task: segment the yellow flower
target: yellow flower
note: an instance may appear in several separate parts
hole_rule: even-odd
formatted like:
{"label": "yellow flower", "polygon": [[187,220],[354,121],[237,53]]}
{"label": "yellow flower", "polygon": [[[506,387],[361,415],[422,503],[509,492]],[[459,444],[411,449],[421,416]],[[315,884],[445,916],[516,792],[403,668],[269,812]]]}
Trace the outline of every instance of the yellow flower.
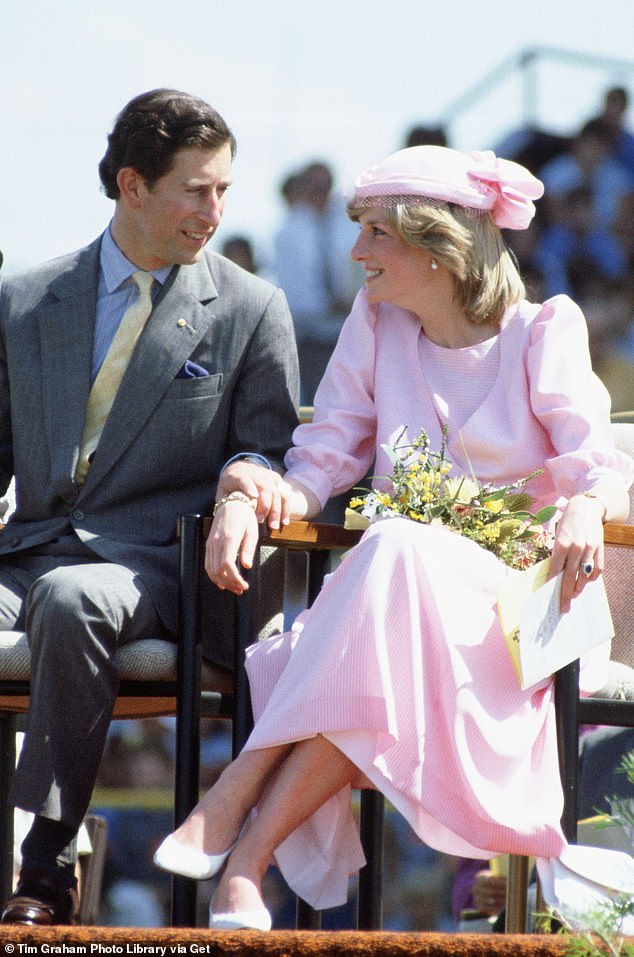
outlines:
{"label": "yellow flower", "polygon": [[503,501],[500,497],[499,499],[489,499],[484,501],[484,506],[492,513],[496,514],[503,510],[505,506]]}
{"label": "yellow flower", "polygon": [[552,544],[552,537],[538,526],[552,517],[554,509],[542,509],[536,517],[530,514],[531,498],[526,492],[520,491],[540,470],[501,489],[480,485],[474,477],[461,476],[448,478],[453,465],[445,459],[446,432],[445,428],[441,450],[437,453],[430,451],[428,437],[424,431],[411,443],[400,445],[405,429],[388,452],[393,463],[392,494],[373,490],[350,501],[350,509],[359,510],[367,521],[387,515],[401,515],[419,523],[441,524],[455,533],[464,535],[495,554],[499,559],[512,567],[527,567],[548,555]]}

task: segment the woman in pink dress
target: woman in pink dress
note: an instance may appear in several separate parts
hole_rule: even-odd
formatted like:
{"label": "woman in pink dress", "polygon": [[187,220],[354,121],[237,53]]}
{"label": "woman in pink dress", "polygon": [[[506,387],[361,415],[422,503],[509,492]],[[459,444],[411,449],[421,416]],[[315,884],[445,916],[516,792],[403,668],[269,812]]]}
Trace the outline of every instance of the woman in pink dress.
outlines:
{"label": "woman in pink dress", "polygon": [[[204,880],[223,869],[210,907],[210,927],[271,927],[260,882],[273,857],[292,889],[317,909],[344,903],[350,876],[364,861],[350,805],[351,787],[377,787],[405,817],[421,840],[444,853],[485,859],[502,852],[557,858],[564,846],[551,678],[521,691],[495,611],[497,587],[515,572],[477,544],[443,527],[394,518],[372,524],[327,582],[312,608],[300,615],[290,632],[250,648],[247,663],[256,725],[244,749],[155,856],[158,866]],[[543,468],[528,488],[535,506],[558,506],[552,571],[563,572],[562,610],[603,570],[602,521],[626,518],[633,462],[613,449],[609,423],[609,396],[591,370],[584,317],[572,300],[558,296],[539,306],[529,301],[499,229],[527,227],[542,184],[523,168],[487,153],[463,153],[442,147],[422,146],[402,150],[360,174],[349,209],[361,228],[351,256],[365,266],[367,280],[354,305],[315,398],[314,422],[297,428],[283,477],[247,459],[228,465],[220,482],[215,522],[208,542],[207,571],[218,585],[240,594],[246,587],[239,565],[250,566],[260,519],[272,525],[317,515],[329,497],[354,487],[371,466],[378,477],[392,471],[383,446],[425,430],[434,450],[447,434],[447,454],[457,474],[474,474],[483,482],[505,485]],[[596,691],[604,681],[610,647],[603,646],[587,657],[582,666],[582,688]]]}

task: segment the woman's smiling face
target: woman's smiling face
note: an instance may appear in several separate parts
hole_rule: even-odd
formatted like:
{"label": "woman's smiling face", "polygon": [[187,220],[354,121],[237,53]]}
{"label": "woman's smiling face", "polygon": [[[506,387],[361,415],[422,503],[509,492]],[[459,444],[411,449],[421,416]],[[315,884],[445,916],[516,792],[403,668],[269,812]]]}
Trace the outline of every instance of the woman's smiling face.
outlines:
{"label": "woman's smiling face", "polygon": [[375,207],[366,210],[359,215],[360,234],[351,251],[352,258],[363,265],[366,272],[366,290],[369,301],[375,303],[388,303],[416,311],[424,294],[424,287],[432,280],[431,269],[432,256],[425,250],[407,243],[400,237],[385,210]]}

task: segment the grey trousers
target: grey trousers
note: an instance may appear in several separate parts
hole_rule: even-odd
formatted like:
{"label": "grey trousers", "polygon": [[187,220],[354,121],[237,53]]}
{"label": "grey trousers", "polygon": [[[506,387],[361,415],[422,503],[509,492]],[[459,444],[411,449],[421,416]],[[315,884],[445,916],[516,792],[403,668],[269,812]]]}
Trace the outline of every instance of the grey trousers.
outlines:
{"label": "grey trousers", "polygon": [[117,694],[119,674],[112,658],[117,645],[148,636],[169,637],[141,580],[128,568],[99,560],[72,534],[57,541],[0,563],[0,630],[25,630],[31,652],[31,694],[25,736],[11,795],[13,803],[24,810],[78,828],[87,810],[101,760]]}

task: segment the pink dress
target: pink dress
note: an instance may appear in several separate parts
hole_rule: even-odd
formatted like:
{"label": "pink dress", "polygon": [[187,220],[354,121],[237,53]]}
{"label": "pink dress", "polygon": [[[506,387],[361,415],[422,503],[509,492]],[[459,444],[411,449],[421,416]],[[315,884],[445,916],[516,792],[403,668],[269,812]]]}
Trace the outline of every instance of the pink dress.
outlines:
{"label": "pink dress", "polygon": [[[256,724],[246,746],[250,750],[323,734],[354,762],[407,820],[421,840],[444,853],[485,858],[504,852],[557,857],[565,843],[559,824],[562,809],[551,680],[521,691],[495,614],[497,587],[512,571],[474,543],[446,530],[396,518],[373,524],[329,578],[312,608],[300,615],[289,633],[256,644],[246,654]],[[486,347],[490,388],[458,430],[451,427],[452,398],[436,394],[424,372],[430,355],[418,320],[413,314],[392,306],[369,307],[364,292],[359,293],[315,399],[314,423],[297,428],[286,462],[290,474],[310,488],[322,501],[357,484],[375,460],[374,475],[388,475],[390,466],[380,444],[390,444],[406,426],[412,438],[424,427],[435,450],[440,447],[443,423],[449,418],[448,452],[456,475],[468,471],[467,460],[481,480],[505,483],[545,467],[530,489],[537,504],[558,503],[608,477],[622,486],[632,480],[632,462],[611,444],[608,394],[591,372],[584,317],[569,299],[560,296],[540,306],[524,302],[508,312],[493,351]],[[316,908],[345,903],[349,878],[364,862],[347,789],[337,794],[280,846],[274,857],[290,887]],[[439,363],[444,352],[461,390],[468,389],[477,350],[436,350]],[[582,670],[583,689],[592,692],[604,683],[609,646],[586,658]],[[460,377],[462,352],[469,374]]]}

